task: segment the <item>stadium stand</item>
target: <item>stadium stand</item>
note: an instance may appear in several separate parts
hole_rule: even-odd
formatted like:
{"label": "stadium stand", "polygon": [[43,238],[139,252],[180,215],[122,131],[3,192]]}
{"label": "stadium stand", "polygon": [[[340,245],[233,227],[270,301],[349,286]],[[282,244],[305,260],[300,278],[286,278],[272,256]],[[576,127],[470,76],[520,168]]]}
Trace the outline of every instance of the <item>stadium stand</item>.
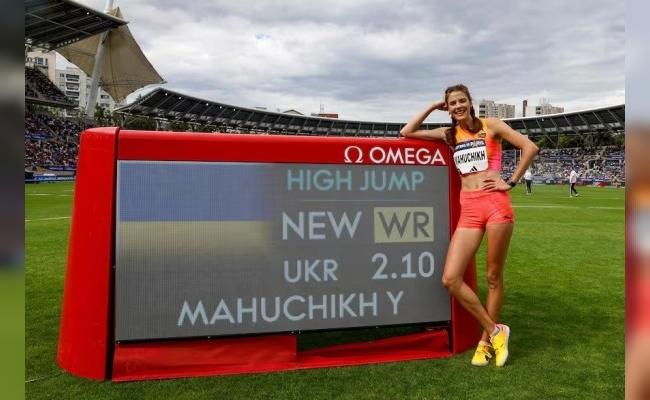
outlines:
{"label": "stadium stand", "polygon": [[[141,117],[156,122],[156,128],[161,130],[185,124],[190,131],[262,134],[375,137],[397,139],[404,122],[359,121],[284,113],[244,107],[202,99],[167,89],[159,88],[114,111],[122,127],[127,119]],[[559,114],[508,119],[503,120],[516,130],[536,141],[545,140],[546,144],[533,165],[538,183],[562,183],[568,174],[568,168],[578,168],[584,183],[600,180],[610,182],[625,181],[625,164],[624,147],[593,147],[593,137],[600,135],[612,135],[625,134],[625,104],[607,107]],[[76,167],[77,142],[82,131],[92,125],[80,120],[59,118],[54,113],[35,110],[32,105],[46,106],[54,109],[74,107],[61,91],[39,70],[25,66],[25,99],[27,111],[25,117],[25,172],[34,170],[74,171]],[[53,50],[125,25],[126,21],[88,8],[70,0],[26,0],[25,25],[25,46]],[[591,137],[589,148],[558,149],[562,144],[560,139],[567,136]],[[509,176],[516,163],[517,151],[511,150],[504,154],[504,176]],[[424,123],[422,129],[431,129],[449,125],[446,123]]]}
{"label": "stadium stand", "polygon": [[[76,168],[79,136],[83,130],[90,126],[86,122],[60,118],[55,115],[57,110],[74,108],[75,106],[48,77],[36,68],[25,65],[25,176],[27,181],[40,176],[52,176],[65,179],[75,175]],[[25,0],[25,55],[32,48],[55,50],[127,24],[125,20],[106,14],[70,0]]]}
{"label": "stadium stand", "polygon": [[44,112],[25,112],[25,167],[26,177],[30,174],[32,181],[35,174],[50,174],[57,179],[66,179],[75,175],[77,162],[79,138],[83,130],[93,126],[80,121],[60,118]]}
{"label": "stadium stand", "polygon": [[[179,121],[200,126],[213,126],[215,131],[222,132],[315,135],[330,136],[392,137],[397,138],[404,123],[343,120],[310,116],[280,113],[231,105],[198,98],[166,89],[159,88],[114,111],[122,116],[139,116],[167,121]],[[503,120],[514,129],[534,139],[544,137],[557,147],[559,135],[588,135],[602,133],[622,133],[625,127],[625,104],[610,107],[560,114],[509,119]],[[448,123],[424,123],[422,129],[431,129],[448,125]]]}
{"label": "stadium stand", "polygon": [[42,104],[48,104],[55,107],[57,106],[67,108],[74,106],[73,102],[65,96],[63,92],[45,75],[36,68],[25,66],[25,98],[31,98],[32,102]]}
{"label": "stadium stand", "polygon": [[[608,184],[625,183],[625,168],[624,145],[617,146],[605,146],[590,148],[542,149],[531,167],[534,173],[534,182],[547,184],[566,183],[571,169],[575,169],[579,176],[578,183],[584,185],[598,185],[602,182]],[[515,165],[513,151],[505,157],[504,176],[509,176],[514,170]]]}
{"label": "stadium stand", "polygon": [[79,3],[66,0],[25,0],[25,42],[26,46],[52,50],[81,40],[118,27],[127,24],[126,21],[95,10]]}

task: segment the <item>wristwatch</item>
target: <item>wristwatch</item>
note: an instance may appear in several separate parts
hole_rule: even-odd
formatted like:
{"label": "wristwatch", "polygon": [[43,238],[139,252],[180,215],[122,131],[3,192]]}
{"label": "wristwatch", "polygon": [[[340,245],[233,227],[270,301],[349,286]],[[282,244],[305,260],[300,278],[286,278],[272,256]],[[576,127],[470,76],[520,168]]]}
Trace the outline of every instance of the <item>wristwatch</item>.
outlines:
{"label": "wristwatch", "polygon": [[511,180],[509,180],[508,183],[512,189],[513,188],[517,185],[517,183]]}

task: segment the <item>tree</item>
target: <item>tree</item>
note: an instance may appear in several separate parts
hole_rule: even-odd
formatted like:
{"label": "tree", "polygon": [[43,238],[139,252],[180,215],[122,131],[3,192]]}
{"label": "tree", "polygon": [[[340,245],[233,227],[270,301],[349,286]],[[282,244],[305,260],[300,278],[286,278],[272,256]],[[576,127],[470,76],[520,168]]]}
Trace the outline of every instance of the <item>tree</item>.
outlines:
{"label": "tree", "polygon": [[612,133],[608,132],[599,132],[594,134],[593,140],[594,142],[594,146],[609,146],[615,144],[614,137],[613,139]]}
{"label": "tree", "polygon": [[95,108],[94,118],[96,126],[114,126],[116,119],[114,115],[107,109],[96,103]]}
{"label": "tree", "polygon": [[157,127],[155,120],[143,117],[131,116],[126,116],[123,128],[125,129],[138,130],[155,131]]}
{"label": "tree", "polygon": [[190,127],[189,123],[182,121],[175,120],[168,123],[166,128],[165,130],[176,132],[184,132],[191,131],[191,127]]}
{"label": "tree", "polygon": [[619,146],[624,146],[625,144],[625,134],[623,133],[617,133],[613,135],[613,144]]}
{"label": "tree", "polygon": [[199,124],[199,125],[195,127],[195,131],[198,132],[204,132],[208,133],[215,132],[216,128],[214,125],[204,124]]}
{"label": "tree", "polygon": [[545,136],[541,136],[535,143],[540,149],[545,148],[554,148],[555,144],[547,137]]}
{"label": "tree", "polygon": [[564,134],[559,136],[558,141],[558,148],[568,148],[583,147],[584,143],[582,136],[577,134],[573,135],[564,135]]}

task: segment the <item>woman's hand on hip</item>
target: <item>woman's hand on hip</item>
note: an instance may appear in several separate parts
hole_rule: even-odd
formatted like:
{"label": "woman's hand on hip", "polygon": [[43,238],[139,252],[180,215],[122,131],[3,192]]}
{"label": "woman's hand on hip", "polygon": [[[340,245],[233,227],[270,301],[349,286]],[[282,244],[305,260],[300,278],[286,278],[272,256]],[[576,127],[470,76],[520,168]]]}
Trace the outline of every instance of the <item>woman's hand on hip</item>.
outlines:
{"label": "woman's hand on hip", "polygon": [[493,180],[495,179],[487,179],[483,181],[481,189],[489,192],[498,191],[506,192],[513,188],[503,179]]}

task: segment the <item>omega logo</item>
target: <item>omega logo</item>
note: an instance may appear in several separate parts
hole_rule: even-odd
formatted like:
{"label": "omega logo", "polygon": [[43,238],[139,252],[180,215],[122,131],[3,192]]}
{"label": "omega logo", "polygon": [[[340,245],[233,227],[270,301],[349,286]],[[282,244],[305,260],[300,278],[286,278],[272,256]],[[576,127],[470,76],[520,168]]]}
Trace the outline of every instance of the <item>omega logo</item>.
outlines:
{"label": "omega logo", "polygon": [[[434,150],[433,154],[428,148],[414,148],[410,147],[406,148],[385,148],[381,146],[375,146],[369,150],[368,155],[370,162],[374,164],[395,164],[426,165],[447,165],[442,153],[439,149]],[[364,163],[364,152],[359,146],[348,146],[344,151],[344,163]]]}
{"label": "omega logo", "polygon": [[363,153],[361,149],[357,146],[350,146],[345,149],[344,154],[344,159],[345,163],[362,163],[363,161]]}

